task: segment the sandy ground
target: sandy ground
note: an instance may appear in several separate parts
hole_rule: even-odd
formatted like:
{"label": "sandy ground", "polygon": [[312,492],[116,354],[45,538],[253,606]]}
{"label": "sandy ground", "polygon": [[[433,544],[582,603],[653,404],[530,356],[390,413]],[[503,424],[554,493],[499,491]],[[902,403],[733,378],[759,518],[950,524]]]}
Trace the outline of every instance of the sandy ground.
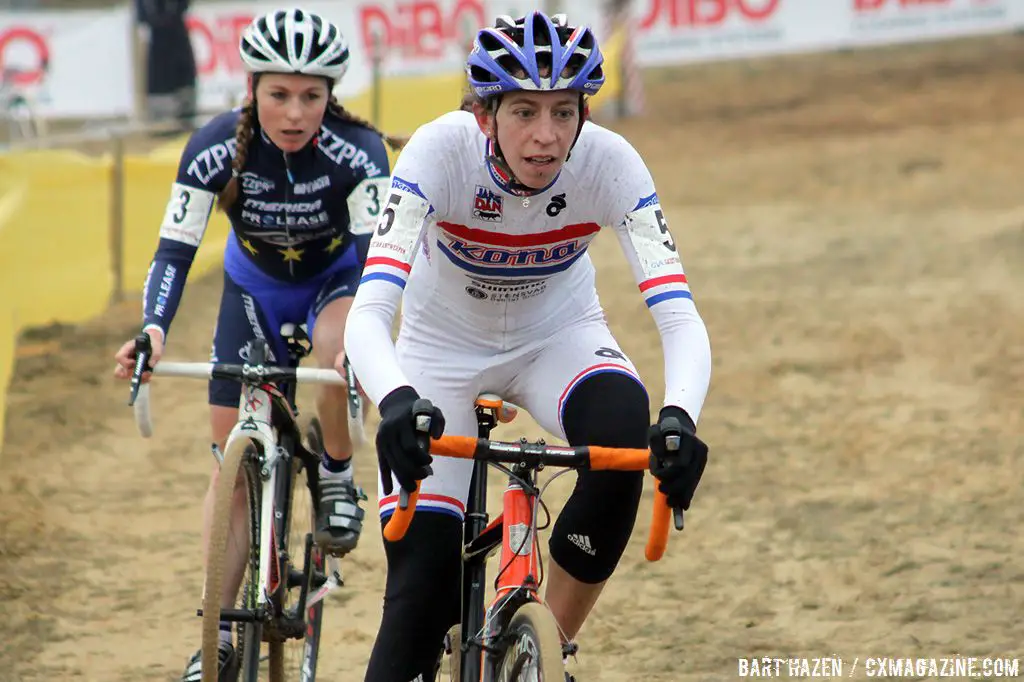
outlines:
{"label": "sandy ground", "polygon": [[[581,682],[735,679],[738,656],[843,656],[848,677],[853,659],[869,656],[1024,655],[1022,540],[1024,465],[1024,208],[1021,198],[1020,150],[1024,144],[1024,37],[1009,37],[864,53],[720,65],[648,74],[648,115],[618,126],[648,159],[713,343],[715,374],[700,428],[713,456],[684,533],[673,535],[666,558],[652,565],[643,559],[650,490],[628,552],[582,635],[576,671]],[[137,328],[138,304],[131,301],[83,328],[52,328],[27,335],[20,347],[0,475],[0,605],[9,631],[0,644],[0,680],[174,680],[198,641],[200,503],[210,467],[204,385],[167,381],[154,388],[157,436],[145,442],[135,432],[125,386],[110,379],[113,351]],[[379,621],[384,559],[378,534],[370,531],[346,565],[347,587],[328,607],[320,680],[359,680]],[[660,400],[661,343],[613,238],[601,236],[593,247],[601,293],[614,330]],[[214,276],[191,283],[171,338],[168,357],[205,360],[221,282]],[[373,481],[372,453],[360,452],[358,477]],[[553,485],[550,502],[557,505],[569,488],[567,478]],[[501,432],[539,434],[527,420]]]}

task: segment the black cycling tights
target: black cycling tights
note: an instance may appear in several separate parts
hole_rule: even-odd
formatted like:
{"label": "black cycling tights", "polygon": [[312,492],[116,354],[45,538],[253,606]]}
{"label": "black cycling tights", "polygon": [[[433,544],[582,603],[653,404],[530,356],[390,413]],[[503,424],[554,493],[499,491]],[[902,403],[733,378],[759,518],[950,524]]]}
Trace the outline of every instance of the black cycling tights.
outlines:
{"label": "black cycling tights", "polygon": [[[435,512],[417,512],[404,538],[399,543],[384,542],[388,568],[382,622],[365,677],[366,682],[432,682],[446,633],[460,618],[462,521],[450,515]],[[552,558],[573,577],[585,583],[601,583],[612,574],[625,548],[635,522],[643,481],[643,472],[581,472],[575,488],[554,525],[549,546]],[[596,374],[577,385],[567,399],[563,412],[563,423],[569,444],[645,448],[650,416],[648,399],[644,388],[634,379],[619,373]]]}
{"label": "black cycling tights", "polygon": [[448,514],[433,512],[416,512],[403,540],[395,543],[384,541],[388,569],[381,626],[367,668],[365,682],[432,682],[446,632],[460,619],[462,520]]}
{"label": "black cycling tights", "polygon": [[[625,549],[633,529],[643,486],[643,472],[589,471],[580,473],[575,487],[552,528],[549,544],[550,557],[570,575],[581,582],[593,584],[603,582],[611,576]],[[605,373],[592,376],[577,385],[567,399],[562,416],[563,427],[569,444],[637,448],[646,448],[650,417],[647,393],[638,381],[622,373]]]}

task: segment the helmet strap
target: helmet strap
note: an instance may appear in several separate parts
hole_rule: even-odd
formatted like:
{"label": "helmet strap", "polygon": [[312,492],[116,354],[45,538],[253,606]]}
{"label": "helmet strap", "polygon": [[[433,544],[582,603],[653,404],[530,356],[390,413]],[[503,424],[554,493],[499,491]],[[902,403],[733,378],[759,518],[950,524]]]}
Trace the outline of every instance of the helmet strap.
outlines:
{"label": "helmet strap", "polygon": [[509,189],[520,195],[526,195],[537,191],[519,182],[505,158],[498,141],[497,120],[497,112],[503,97],[498,95],[489,99],[486,103],[492,117],[492,145],[493,153],[487,156],[488,162],[509,177]]}
{"label": "helmet strap", "polygon": [[[491,99],[487,104],[493,118],[492,131],[492,143],[493,153],[487,156],[488,162],[510,177],[509,189],[519,195],[532,195],[540,191],[521,183],[516,177],[506,160],[498,142],[497,123],[497,112],[502,97],[498,96]],[[584,96],[580,93],[578,124],[575,136],[566,157],[565,163],[571,158],[571,152],[581,133],[583,125],[589,117],[589,108],[584,100]]]}
{"label": "helmet strap", "polygon": [[566,163],[571,157],[571,152],[579,138],[584,124],[589,117],[589,106],[585,103],[583,94],[581,93],[579,98],[578,117],[578,123],[577,130],[566,157]]}

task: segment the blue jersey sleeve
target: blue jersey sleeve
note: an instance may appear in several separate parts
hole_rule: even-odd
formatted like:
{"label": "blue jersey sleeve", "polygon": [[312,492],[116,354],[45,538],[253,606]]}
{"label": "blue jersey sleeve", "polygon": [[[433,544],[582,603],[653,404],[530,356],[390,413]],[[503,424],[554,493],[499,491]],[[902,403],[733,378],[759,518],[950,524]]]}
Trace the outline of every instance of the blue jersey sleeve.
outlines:
{"label": "blue jersey sleeve", "polygon": [[224,188],[231,177],[231,163],[235,153],[235,127],[239,116],[236,110],[217,117],[192,135],[184,149],[161,226],[158,246],[146,279],[143,292],[143,307],[144,328],[156,327],[166,336],[181,299],[188,273],[204,234],[218,193]]}

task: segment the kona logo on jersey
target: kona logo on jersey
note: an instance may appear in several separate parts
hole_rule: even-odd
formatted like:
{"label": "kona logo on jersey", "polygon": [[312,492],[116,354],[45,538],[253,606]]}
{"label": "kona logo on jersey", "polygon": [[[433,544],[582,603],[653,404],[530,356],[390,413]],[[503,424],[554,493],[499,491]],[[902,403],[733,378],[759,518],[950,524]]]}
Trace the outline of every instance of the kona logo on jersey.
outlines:
{"label": "kona logo on jersey", "polygon": [[299,195],[305,195],[314,193],[331,186],[330,176],[325,175],[310,182],[302,183],[298,183],[294,185],[293,190],[294,194]]}
{"label": "kona logo on jersey", "polygon": [[274,189],[275,183],[271,180],[262,177],[252,172],[248,172],[241,173],[241,184],[243,193],[248,194],[257,195]]}
{"label": "kona logo on jersey", "polygon": [[581,241],[575,240],[548,248],[538,247],[515,249],[507,249],[495,246],[471,245],[461,239],[450,239],[448,245],[451,252],[463,259],[475,264],[499,266],[552,265],[571,259],[581,251]]}
{"label": "kona logo on jersey", "polygon": [[361,168],[365,170],[366,177],[371,178],[382,174],[381,168],[371,160],[366,151],[349,142],[325,128],[321,128],[319,147],[324,154],[338,165],[342,165],[343,162],[348,161],[348,167],[354,170]]}
{"label": "kona logo on jersey", "polygon": [[481,220],[493,222],[501,222],[503,218],[503,198],[485,187],[477,185],[476,192],[474,200],[473,217]]}
{"label": "kona logo on jersey", "polygon": [[225,169],[235,154],[236,142],[233,138],[222,143],[215,144],[198,153],[187,167],[187,174],[195,178],[206,187],[215,175]]}

